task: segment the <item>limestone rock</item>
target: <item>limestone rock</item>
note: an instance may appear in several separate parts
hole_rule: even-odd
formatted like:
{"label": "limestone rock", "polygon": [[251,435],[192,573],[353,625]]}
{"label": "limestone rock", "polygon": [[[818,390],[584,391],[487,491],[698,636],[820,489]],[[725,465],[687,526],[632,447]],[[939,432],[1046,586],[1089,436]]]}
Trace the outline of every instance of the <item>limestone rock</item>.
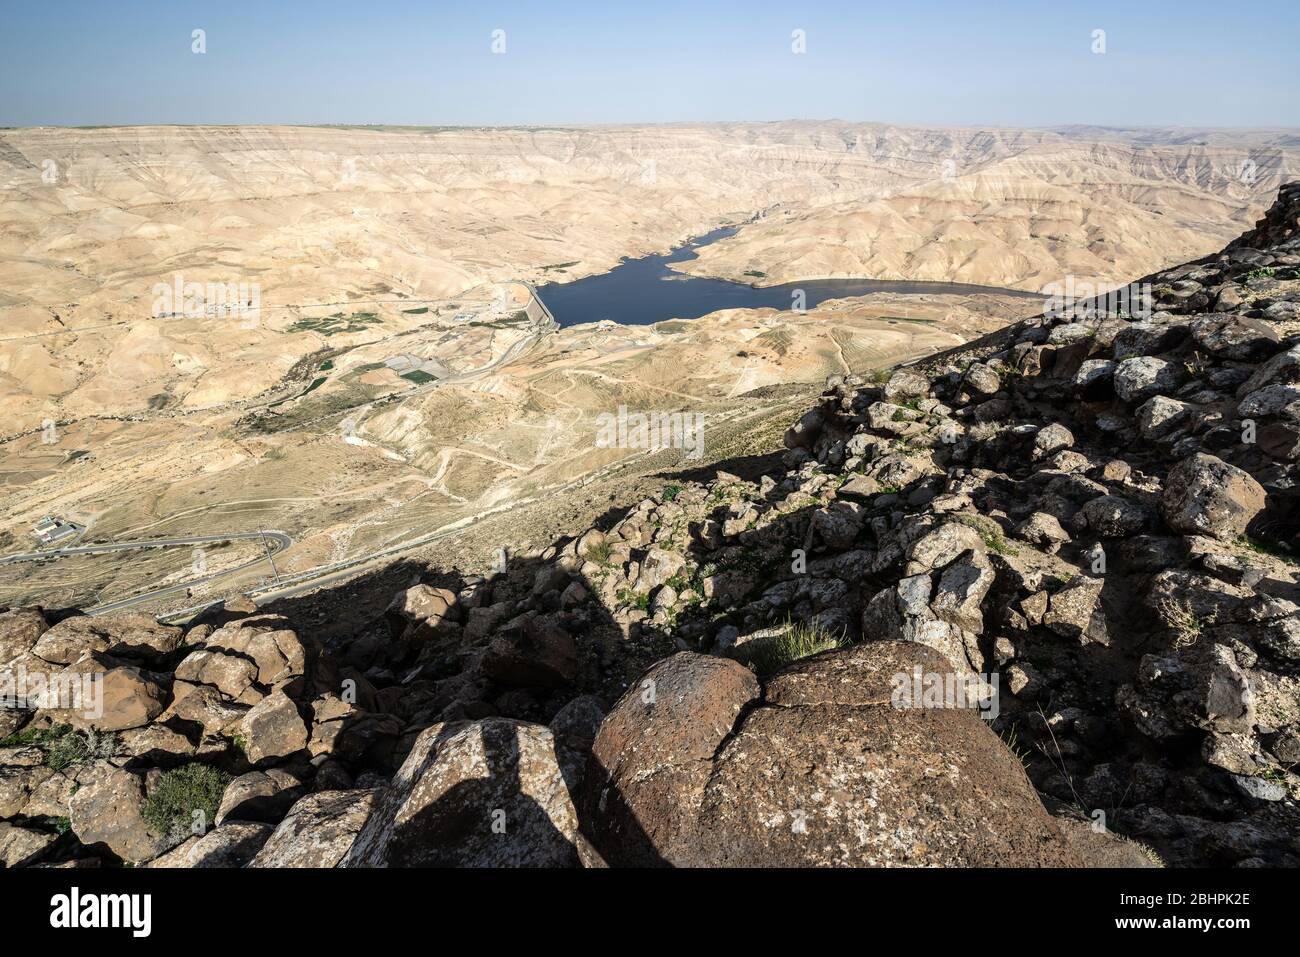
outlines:
{"label": "limestone rock", "polygon": [[267,771],[252,771],[239,776],[227,785],[213,823],[219,827],[229,820],[275,823],[279,821],[305,790],[302,781],[285,769],[273,768]]}
{"label": "limestone rock", "polygon": [[71,829],[84,845],[104,844],[116,855],[128,861],[143,862],[156,856],[168,847],[167,837],[152,832],[142,816],[146,798],[144,781],[140,775],[121,769],[112,769],[73,794],[70,804]]}
{"label": "limestone rock", "polygon": [[[593,771],[584,784],[584,829],[609,864],[670,864],[678,866],[1078,866],[1103,860],[1082,850],[1045,811],[1016,758],[969,708],[894,707],[894,690],[914,672],[947,673],[947,664],[937,654],[914,645],[886,641],[806,658],[768,680],[764,702],[739,715],[757,693],[709,660],[683,652],[646,674],[658,684],[660,707],[644,704],[634,688],[613,708],[596,740]],[[663,694],[671,676],[671,699]]]}
{"label": "limestone rock", "polygon": [[275,829],[248,866],[253,867],[302,868],[332,868],[340,864],[370,815],[376,799],[376,790],[359,788],[351,790],[317,792],[299,800]]}
{"label": "limestone rock", "polygon": [[1116,394],[1125,402],[1139,404],[1158,394],[1168,394],[1176,390],[1185,379],[1185,373],[1181,366],[1167,360],[1151,356],[1141,356],[1122,360],[1115,369],[1114,383]]}
{"label": "limestone rock", "polygon": [[206,868],[241,868],[247,866],[266,843],[273,831],[270,824],[239,821],[214,828],[202,836],[191,840],[149,863],[149,867]]}
{"label": "limestone rock", "polygon": [[1221,540],[1230,541],[1241,535],[1254,517],[1265,507],[1265,492],[1261,485],[1244,471],[1208,454],[1197,453],[1182,461],[1170,471],[1160,503],[1162,514],[1171,528],[1181,533],[1208,535]]}
{"label": "limestone rock", "polygon": [[283,692],[277,691],[269,695],[244,715],[238,726],[245,742],[245,751],[249,761],[256,765],[283,758],[305,749],[309,740],[306,726],[295,703]]}
{"label": "limestone rock", "polygon": [[493,639],[483,659],[482,667],[485,674],[504,684],[523,687],[560,687],[573,680],[577,672],[577,644],[572,635],[556,623],[542,618],[530,617],[520,623],[502,631]]}
{"label": "limestone rock", "polygon": [[48,847],[56,841],[56,835],[50,833],[22,827],[6,822],[0,822],[0,866],[7,868],[23,867],[36,862]]}
{"label": "limestone rock", "polygon": [[32,608],[16,608],[0,613],[0,667],[29,652],[49,627],[40,611]]}
{"label": "limestone rock", "polygon": [[546,727],[500,718],[434,725],[423,732],[346,856],[343,866],[395,866],[548,867],[577,865],[577,819],[564,778],[556,761],[554,737]]}

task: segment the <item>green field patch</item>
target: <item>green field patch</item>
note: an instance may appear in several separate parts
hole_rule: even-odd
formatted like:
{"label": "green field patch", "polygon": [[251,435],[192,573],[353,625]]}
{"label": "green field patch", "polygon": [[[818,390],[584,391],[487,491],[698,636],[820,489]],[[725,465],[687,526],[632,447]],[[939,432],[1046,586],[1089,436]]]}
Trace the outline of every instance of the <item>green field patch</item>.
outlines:
{"label": "green field patch", "polygon": [[336,313],[326,317],[304,318],[295,321],[289,328],[289,332],[313,332],[327,336],[342,333],[346,334],[364,331],[367,327],[383,321],[377,314],[370,312],[358,312],[346,316],[342,313]]}
{"label": "green field patch", "polygon": [[421,370],[414,370],[401,374],[401,377],[410,381],[418,385],[422,385],[432,381],[436,381],[436,377]]}

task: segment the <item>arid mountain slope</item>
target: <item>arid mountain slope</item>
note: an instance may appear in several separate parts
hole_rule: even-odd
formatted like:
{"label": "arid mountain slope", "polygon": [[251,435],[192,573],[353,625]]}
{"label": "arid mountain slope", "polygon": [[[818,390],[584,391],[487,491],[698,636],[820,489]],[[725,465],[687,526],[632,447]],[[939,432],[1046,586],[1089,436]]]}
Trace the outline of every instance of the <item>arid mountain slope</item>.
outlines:
{"label": "arid mountain slope", "polygon": [[[1283,132],[1039,131],[910,128],[826,122],[571,129],[387,129],[172,127],[0,131],[0,410],[8,419],[41,421],[48,413],[132,412],[154,395],[198,392],[192,404],[205,404],[257,390],[321,342],[293,328],[308,303],[369,309],[378,301],[446,299],[501,280],[573,278],[607,269],[621,257],[665,250],[690,235],[769,210],[769,217],[710,249],[688,270],[767,282],[830,276],[947,280],[1035,289],[1068,273],[1117,280],[1211,251],[1249,222],[1296,163],[1296,136]],[[153,318],[156,283],[172,284],[178,275],[186,282],[257,284],[262,314],[257,324],[211,318],[163,325]]]}
{"label": "arid mountain slope", "polygon": [[0,610],[0,674],[103,675],[102,709],[41,693],[0,712],[0,862],[132,863],[162,867],[585,866],[1300,866],[1300,317],[1300,182],[1284,187],[1262,223],[1218,254],[1151,275],[1153,309],[1137,318],[1093,301],[1068,314],[1032,316],[986,338],[872,378],[837,374],[773,449],[669,475],[642,501],[618,501],[592,525],[572,528],[539,550],[512,549],[485,575],[465,570],[461,549],[439,564],[400,563],[337,588],[257,606],[237,599],[172,628],[141,614],[95,617],[32,608]]}

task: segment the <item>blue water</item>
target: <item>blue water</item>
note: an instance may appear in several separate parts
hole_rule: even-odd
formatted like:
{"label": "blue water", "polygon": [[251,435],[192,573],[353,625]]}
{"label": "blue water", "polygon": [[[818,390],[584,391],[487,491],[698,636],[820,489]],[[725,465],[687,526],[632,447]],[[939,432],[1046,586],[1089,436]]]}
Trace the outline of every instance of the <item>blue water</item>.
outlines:
{"label": "blue water", "polygon": [[1033,298],[1035,293],[960,283],[893,281],[862,279],[816,279],[759,288],[730,280],[689,276],[671,270],[671,264],[698,258],[695,249],[735,234],[739,227],[731,225],[711,231],[665,254],[625,260],[608,272],[567,283],[548,283],[538,287],[537,291],[562,327],[608,319],[624,325],[643,325],[674,319],[693,319],[722,309],[751,308],[792,309],[795,289],[804,291],[804,307],[810,309],[826,300],[883,293],[922,294],[954,294],[993,293]]}

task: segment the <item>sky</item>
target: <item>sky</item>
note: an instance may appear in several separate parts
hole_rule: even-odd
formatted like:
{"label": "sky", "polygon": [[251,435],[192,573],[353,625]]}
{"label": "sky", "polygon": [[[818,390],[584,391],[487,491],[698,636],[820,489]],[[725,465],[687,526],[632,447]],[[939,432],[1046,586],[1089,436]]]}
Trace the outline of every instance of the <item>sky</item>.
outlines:
{"label": "sky", "polygon": [[[559,125],[801,119],[835,119],[921,125],[1036,127],[1081,123],[1114,126],[1300,127],[1300,5],[1293,0],[1259,0],[1248,5],[1182,0],[1000,2],[996,0],[805,2],[694,0],[493,3],[387,0],[225,0],[215,3],[174,0],[0,0],[0,126],[183,124]],[[206,51],[195,52],[198,29]]]}

